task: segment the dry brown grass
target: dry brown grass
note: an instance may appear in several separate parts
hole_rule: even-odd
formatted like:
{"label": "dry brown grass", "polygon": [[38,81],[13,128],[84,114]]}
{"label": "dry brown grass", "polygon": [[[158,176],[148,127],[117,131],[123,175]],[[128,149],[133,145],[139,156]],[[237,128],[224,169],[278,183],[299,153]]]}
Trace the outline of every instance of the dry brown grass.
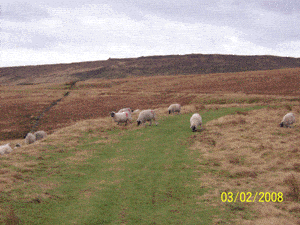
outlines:
{"label": "dry brown grass", "polygon": [[[213,191],[204,196],[203,199],[216,199],[213,203],[223,207],[220,198],[222,192],[232,192],[236,194],[238,192],[283,192],[284,201],[280,203],[268,202],[262,203],[257,201],[250,203],[243,203],[244,212],[255,211],[256,215],[254,221],[248,221],[244,219],[243,212],[238,218],[237,224],[270,224],[270,221],[274,221],[274,224],[294,224],[300,222],[299,215],[300,176],[299,172],[300,150],[299,151],[300,141],[299,136],[300,132],[299,121],[295,124],[295,128],[291,129],[280,128],[279,126],[282,116],[286,114],[287,110],[284,106],[279,108],[269,108],[241,113],[234,115],[228,115],[207,123],[206,128],[203,134],[199,135],[191,149],[202,153],[199,159],[200,167],[209,165],[212,168],[217,169],[218,173],[210,172],[204,175],[200,180],[207,187],[213,188]],[[299,107],[292,107],[298,113]],[[236,216],[240,214],[235,211]],[[213,139],[215,144],[211,144]],[[227,203],[234,205],[235,203]]]}

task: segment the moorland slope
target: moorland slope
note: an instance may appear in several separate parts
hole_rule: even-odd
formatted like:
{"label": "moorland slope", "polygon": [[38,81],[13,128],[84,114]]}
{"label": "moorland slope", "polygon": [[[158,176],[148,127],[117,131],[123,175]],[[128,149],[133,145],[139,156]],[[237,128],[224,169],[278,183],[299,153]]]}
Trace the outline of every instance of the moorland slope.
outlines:
{"label": "moorland slope", "polygon": [[[119,79],[108,79],[110,80],[97,79],[77,82],[70,90],[70,83],[29,85],[4,86],[0,87],[1,96],[0,133],[2,140],[21,138],[32,129],[42,112],[50,106],[55,105],[44,115],[37,128],[45,130],[49,132],[66,126],[80,120],[109,116],[109,112],[118,110],[124,107],[131,107],[135,109],[141,109],[167,107],[170,103],[177,102],[183,105],[194,103],[205,105],[216,104],[241,103],[257,103],[268,104],[270,99],[288,99],[295,102],[299,101],[300,89],[299,90],[300,76],[300,68],[288,69],[247,72],[189,75],[142,77],[135,77]],[[55,101],[62,98],[69,90],[70,93],[56,105]]]}
{"label": "moorland slope", "polygon": [[80,81],[97,78],[122,78],[134,76],[180,75],[195,74],[225,73],[246,71],[269,70],[287,68],[293,68],[300,67],[300,58],[269,56],[248,56],[226,55],[214,55],[192,54],[190,55],[180,55],[160,56],[120,59],[111,59],[100,61],[74,63],[66,64],[44,65],[32,66],[10,67],[1,68],[0,85],[17,84],[30,84],[62,82],[68,82],[76,80]]}

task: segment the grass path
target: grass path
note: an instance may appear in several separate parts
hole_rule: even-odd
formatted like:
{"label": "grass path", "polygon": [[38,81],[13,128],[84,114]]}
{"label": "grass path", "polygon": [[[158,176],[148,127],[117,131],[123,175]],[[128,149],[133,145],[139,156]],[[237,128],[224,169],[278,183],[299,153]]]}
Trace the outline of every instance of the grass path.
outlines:
{"label": "grass path", "polygon": [[[6,197],[10,199],[18,199],[11,203],[16,210],[16,214],[24,224],[157,224],[211,224],[214,217],[221,214],[219,209],[207,206],[196,198],[208,191],[195,179],[202,174],[194,170],[199,171],[199,163],[194,159],[199,158],[199,153],[190,151],[189,137],[195,135],[189,127],[189,119],[192,114],[185,114],[166,117],[159,121],[159,125],[135,130],[128,130],[121,136],[119,130],[107,131],[119,141],[114,143],[104,144],[95,144],[96,138],[88,138],[87,134],[79,148],[83,151],[93,151],[93,156],[82,162],[76,163],[71,163],[67,160],[62,160],[72,155],[72,148],[61,153],[51,153],[51,145],[48,152],[44,153],[45,160],[39,164],[36,170],[35,178],[41,180],[41,184],[46,182],[56,184],[53,188],[44,193],[36,186],[29,186],[24,189],[18,189]],[[204,125],[207,121],[238,111],[251,110],[255,108],[230,108],[202,113]],[[30,202],[22,201],[21,196],[34,192],[47,198],[40,197]],[[221,217],[230,218],[229,213],[223,211]],[[11,196],[20,196],[15,198]]]}

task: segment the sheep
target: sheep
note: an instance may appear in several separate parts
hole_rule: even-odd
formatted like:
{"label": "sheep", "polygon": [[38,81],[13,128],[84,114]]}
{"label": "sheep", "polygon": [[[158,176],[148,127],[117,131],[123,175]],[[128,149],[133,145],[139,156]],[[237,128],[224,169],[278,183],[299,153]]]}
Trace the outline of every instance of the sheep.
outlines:
{"label": "sheep", "polygon": [[131,114],[132,114],[134,110],[130,108],[124,108],[122,109],[121,109],[117,112],[119,113],[123,112],[127,112],[128,114],[129,119],[128,119],[131,123],[132,119]]}
{"label": "sheep", "polygon": [[151,123],[149,124],[151,127],[152,123],[152,118],[156,124],[156,127],[158,123],[155,120],[155,111],[150,109],[147,110],[142,110],[139,114],[137,121],[137,126],[139,126],[141,124],[147,122],[145,121],[149,121]]}
{"label": "sheep", "polygon": [[36,139],[37,140],[35,141],[40,140],[47,137],[47,135],[45,131],[38,131],[34,133],[34,135]]}
{"label": "sheep", "polygon": [[294,122],[295,124],[295,117],[293,113],[287,113],[283,118],[280,124],[279,123],[280,127],[290,127],[291,129],[291,126]]}
{"label": "sheep", "polygon": [[3,145],[0,146],[0,154],[2,155],[6,153],[7,154],[13,151],[14,150],[10,147],[10,143]]}
{"label": "sheep", "polygon": [[171,104],[168,109],[169,114],[173,113],[174,115],[174,112],[178,112],[179,115],[181,110],[181,105],[179,104]]}
{"label": "sheep", "polygon": [[119,113],[111,112],[111,117],[113,117],[114,121],[117,122],[118,126],[120,122],[121,123],[125,123],[125,127],[127,124],[128,120],[130,120],[131,116],[130,118],[129,112],[123,112]]}
{"label": "sheep", "polygon": [[117,112],[119,113],[123,112],[127,112],[132,113],[134,110],[130,108],[124,108],[122,109],[121,109]]}
{"label": "sheep", "polygon": [[197,129],[197,127],[202,125],[202,120],[201,116],[197,113],[195,113],[195,115],[194,113],[190,119],[190,125],[191,123],[190,129],[191,127],[193,132],[195,132]]}
{"label": "sheep", "polygon": [[31,144],[35,142],[36,140],[36,136],[34,134],[30,133],[28,133],[25,138],[25,143],[27,144]]}

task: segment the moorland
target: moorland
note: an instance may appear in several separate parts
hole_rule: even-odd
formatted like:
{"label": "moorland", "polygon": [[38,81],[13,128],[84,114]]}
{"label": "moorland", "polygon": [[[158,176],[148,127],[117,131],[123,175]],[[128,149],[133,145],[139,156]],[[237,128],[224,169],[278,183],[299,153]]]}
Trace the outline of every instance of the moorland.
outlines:
{"label": "moorland", "polygon": [[[169,56],[143,57],[136,59],[110,59],[106,61],[53,65],[1,68],[1,111],[0,144],[11,143],[22,143],[22,147],[14,150],[11,154],[1,156],[0,179],[0,221],[7,224],[11,221],[34,224],[135,224],[161,224],[165,223],[190,224],[200,223],[205,224],[271,224],[297,224],[300,220],[299,132],[300,92],[300,59],[265,56],[188,55],[184,56]],[[151,108],[156,110],[159,126],[138,128],[134,122],[126,126],[118,126],[109,118],[109,113],[127,106],[139,110]],[[29,145],[23,145],[23,136],[33,129],[45,130],[49,135],[45,140]],[[230,192],[234,193],[249,192],[254,194],[247,203],[242,197],[233,202],[222,202],[221,194]],[[198,132],[192,133],[189,127],[189,118],[195,111],[203,116],[203,128]],[[295,113],[297,121],[293,129],[283,129],[278,126],[283,116],[290,111]],[[253,201],[255,193],[283,193],[283,201],[262,198],[263,202]],[[168,115],[167,106],[176,102],[183,106],[181,115]],[[134,120],[139,115],[133,114]]]}

